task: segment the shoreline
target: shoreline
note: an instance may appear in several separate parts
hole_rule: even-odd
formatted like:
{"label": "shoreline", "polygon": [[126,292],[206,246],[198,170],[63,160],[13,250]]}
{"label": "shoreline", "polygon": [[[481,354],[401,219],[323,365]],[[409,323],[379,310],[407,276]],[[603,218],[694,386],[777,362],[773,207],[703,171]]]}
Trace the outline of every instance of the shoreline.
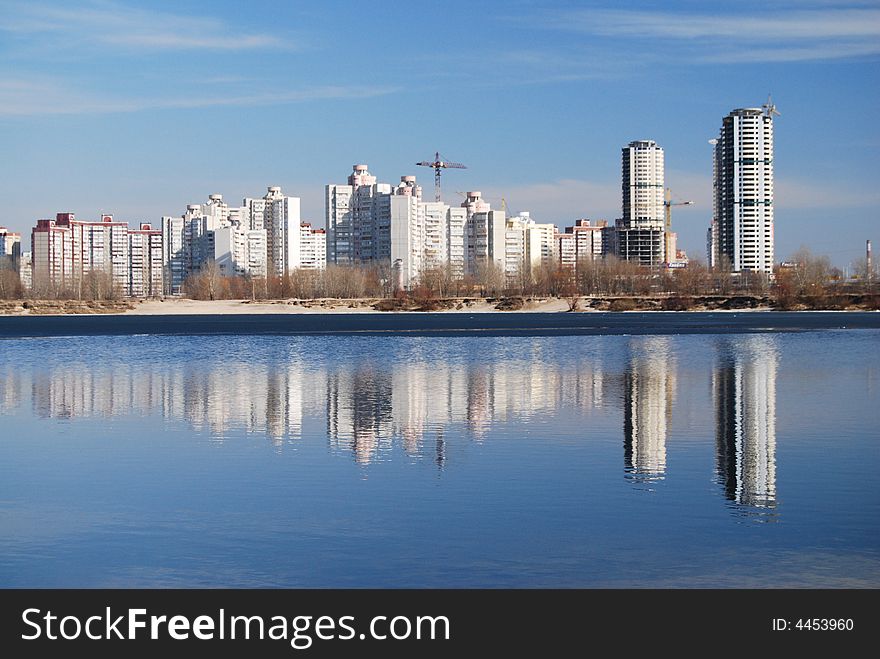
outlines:
{"label": "shoreline", "polygon": [[492,313],[375,312],[370,313],[232,314],[189,314],[145,315],[125,314],[0,316],[0,338],[161,335],[180,336],[212,335],[261,336],[411,336],[415,337],[500,336],[543,336],[727,334],[793,332],[852,329],[880,330],[880,312],[839,312],[786,311],[740,312],[719,311],[707,312],[625,312],[549,313],[544,312]]}
{"label": "shoreline", "polygon": [[221,300],[196,300],[185,298],[95,301],[61,300],[0,300],[0,317],[26,317],[91,315],[136,316],[220,315],[357,315],[374,313],[400,315],[424,313],[443,315],[472,314],[515,314],[528,313],[551,314],[582,314],[630,312],[654,313],[667,312],[713,313],[718,312],[867,312],[877,310],[878,295],[851,295],[803,300],[787,309],[775,307],[770,298],[750,295],[660,296],[631,296],[579,297],[576,310],[571,309],[570,298],[537,298],[521,297],[432,299],[423,301],[385,299],[379,298],[325,299]]}

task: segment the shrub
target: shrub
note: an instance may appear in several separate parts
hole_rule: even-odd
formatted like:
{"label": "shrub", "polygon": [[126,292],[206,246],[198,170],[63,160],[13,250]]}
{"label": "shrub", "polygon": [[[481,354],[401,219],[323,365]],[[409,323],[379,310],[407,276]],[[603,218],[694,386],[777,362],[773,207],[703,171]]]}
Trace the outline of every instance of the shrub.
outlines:
{"label": "shrub", "polygon": [[610,305],[610,311],[631,311],[637,309],[638,306],[633,298],[619,298],[612,301]]}

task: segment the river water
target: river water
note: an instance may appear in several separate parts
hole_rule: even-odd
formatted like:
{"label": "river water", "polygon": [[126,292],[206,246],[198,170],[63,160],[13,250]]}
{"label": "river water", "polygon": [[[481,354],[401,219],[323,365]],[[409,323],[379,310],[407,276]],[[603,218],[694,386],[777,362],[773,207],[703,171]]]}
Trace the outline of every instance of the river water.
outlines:
{"label": "river water", "polygon": [[102,336],[0,340],[0,587],[691,587],[880,587],[880,330],[862,329],[751,334],[453,337],[349,336]]}

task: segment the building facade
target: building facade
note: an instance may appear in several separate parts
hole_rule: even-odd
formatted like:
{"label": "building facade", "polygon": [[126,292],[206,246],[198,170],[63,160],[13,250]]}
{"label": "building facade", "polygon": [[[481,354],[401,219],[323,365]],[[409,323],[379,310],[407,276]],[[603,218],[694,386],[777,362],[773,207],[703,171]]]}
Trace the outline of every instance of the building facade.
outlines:
{"label": "building facade", "polygon": [[648,267],[659,267],[665,261],[664,151],[654,140],[640,140],[631,142],[622,149],[622,216],[616,223],[616,244],[618,257]]}
{"label": "building facade", "polygon": [[612,241],[611,237],[612,229],[605,220],[592,222],[588,219],[578,219],[573,226],[566,227],[562,233],[556,233],[554,237],[556,250],[556,259],[561,267],[575,269],[579,264],[601,258],[612,252]]}
{"label": "building facade", "polygon": [[[100,222],[76,220],[74,213],[58,213],[55,220],[39,220],[32,232],[32,286],[37,292],[64,293],[80,297],[89,292],[87,288],[108,283],[118,294],[135,297],[161,295],[164,279],[162,233],[147,224],[141,225],[139,229],[131,230],[126,222],[116,222],[111,215],[103,215]],[[97,280],[95,275],[101,275],[103,279]]]}
{"label": "building facade", "polygon": [[299,268],[307,270],[322,270],[326,268],[326,233],[324,229],[313,228],[310,223],[301,223],[300,248],[300,259]]}
{"label": "building facade", "polygon": [[772,273],[774,261],[774,248],[773,115],[776,106],[767,105],[762,108],[748,108],[736,109],[723,119],[719,137],[714,141],[714,205],[711,229],[709,262],[736,272],[749,271]]}

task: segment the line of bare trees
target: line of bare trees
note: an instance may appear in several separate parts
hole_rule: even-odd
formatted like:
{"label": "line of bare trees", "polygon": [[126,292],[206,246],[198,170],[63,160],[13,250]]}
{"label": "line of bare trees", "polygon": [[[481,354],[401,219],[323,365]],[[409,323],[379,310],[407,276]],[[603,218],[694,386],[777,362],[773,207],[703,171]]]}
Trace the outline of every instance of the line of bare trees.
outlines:
{"label": "line of bare trees", "polygon": [[395,295],[421,299],[473,296],[482,297],[520,296],[538,297],[679,295],[684,296],[729,295],[771,296],[786,300],[835,294],[842,291],[872,293],[870,273],[865,272],[857,284],[844,282],[843,273],[832,267],[828,257],[815,255],[802,248],[788,261],[794,265],[777,269],[774,278],[759,272],[734,273],[724,266],[711,269],[698,260],[692,260],[685,269],[653,271],[612,257],[579,262],[574,268],[545,264],[510,277],[495,263],[479,264],[474,273],[462,276],[447,265],[424,268],[406,293],[394,291],[392,269],[386,264],[363,266],[329,266],[324,270],[295,270],[287,275],[266,278],[224,277],[213,263],[184,283],[184,295],[196,299],[244,299],[387,298]]}
{"label": "line of bare trees", "polygon": [[87,301],[103,301],[118,300],[123,297],[123,292],[114,284],[112,273],[96,270],[88,271],[77,277],[60,284],[38,284],[29,290],[24,289],[18,270],[10,268],[0,268],[0,299],[82,300]]}
{"label": "line of bare trees", "polygon": [[[323,270],[296,270],[286,275],[261,278],[242,276],[224,276],[215,262],[211,261],[184,282],[183,295],[201,300],[246,299],[389,298],[393,296],[425,300],[454,297],[489,297],[516,296],[569,298],[578,296],[611,297],[665,295],[689,296],[720,295],[772,296],[780,306],[794,306],[805,297],[815,301],[843,293],[880,294],[880,279],[874,267],[870,272],[864,259],[854,263],[855,278],[848,280],[840,270],[832,267],[828,256],[815,255],[803,247],[770,277],[763,273],[732,273],[728,267],[709,268],[698,260],[692,260],[685,269],[653,271],[612,257],[581,261],[573,268],[545,264],[511,276],[495,263],[478,264],[474,273],[462,276],[447,265],[423,269],[407,292],[394,291],[394,277],[390,264],[382,263],[363,266],[329,266]],[[26,292],[15,269],[0,269],[0,299],[21,299],[115,300],[122,297],[109,272],[90,271],[64,286],[45,286]]]}

